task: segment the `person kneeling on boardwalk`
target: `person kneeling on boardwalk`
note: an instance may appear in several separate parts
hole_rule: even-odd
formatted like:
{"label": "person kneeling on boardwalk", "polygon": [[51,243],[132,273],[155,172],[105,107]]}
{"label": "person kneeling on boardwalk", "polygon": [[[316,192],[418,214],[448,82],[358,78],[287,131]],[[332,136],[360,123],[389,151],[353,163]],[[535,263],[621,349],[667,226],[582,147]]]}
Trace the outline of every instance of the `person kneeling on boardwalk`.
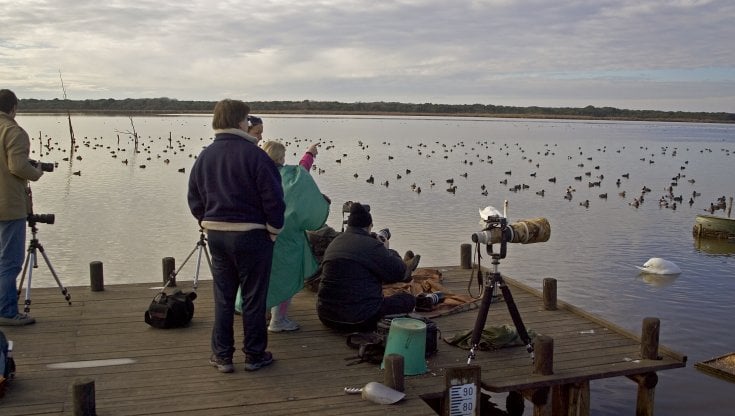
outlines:
{"label": "person kneeling on boardwalk", "polygon": [[327,248],[322,261],[322,272],[318,292],[317,310],[319,318],[324,325],[338,331],[353,332],[367,332],[375,330],[378,322],[386,315],[411,313],[415,306],[415,297],[408,293],[399,293],[387,297],[383,296],[383,284],[410,280],[412,271],[417,267],[420,256],[416,255],[405,262],[396,251],[387,247],[388,240],[384,241],[371,234],[372,218],[368,210],[361,203],[352,203],[346,230],[332,241]]}

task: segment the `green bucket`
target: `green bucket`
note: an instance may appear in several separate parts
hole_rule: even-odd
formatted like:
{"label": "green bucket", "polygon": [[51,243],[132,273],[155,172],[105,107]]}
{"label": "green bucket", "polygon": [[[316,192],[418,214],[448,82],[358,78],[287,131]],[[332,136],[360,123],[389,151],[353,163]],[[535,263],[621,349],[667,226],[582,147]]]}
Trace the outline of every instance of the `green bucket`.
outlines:
{"label": "green bucket", "polygon": [[[404,357],[404,375],[417,375],[426,373],[428,371],[425,359],[426,337],[426,324],[420,320],[409,318],[396,318],[392,320],[389,331],[384,356],[385,357],[390,354],[397,354]],[[381,365],[382,370],[385,366],[385,360]]]}

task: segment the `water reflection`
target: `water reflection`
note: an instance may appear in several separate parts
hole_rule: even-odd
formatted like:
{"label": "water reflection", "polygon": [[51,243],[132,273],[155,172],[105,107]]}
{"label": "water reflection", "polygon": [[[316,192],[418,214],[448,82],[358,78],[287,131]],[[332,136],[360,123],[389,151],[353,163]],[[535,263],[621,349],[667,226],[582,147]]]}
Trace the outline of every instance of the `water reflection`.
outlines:
{"label": "water reflection", "polygon": [[647,273],[642,272],[640,275],[642,281],[654,287],[661,288],[668,286],[674,283],[679,276],[680,275],[663,275]]}
{"label": "water reflection", "polygon": [[693,242],[696,250],[705,254],[730,256],[735,254],[735,241],[708,239],[701,239],[695,238]]}

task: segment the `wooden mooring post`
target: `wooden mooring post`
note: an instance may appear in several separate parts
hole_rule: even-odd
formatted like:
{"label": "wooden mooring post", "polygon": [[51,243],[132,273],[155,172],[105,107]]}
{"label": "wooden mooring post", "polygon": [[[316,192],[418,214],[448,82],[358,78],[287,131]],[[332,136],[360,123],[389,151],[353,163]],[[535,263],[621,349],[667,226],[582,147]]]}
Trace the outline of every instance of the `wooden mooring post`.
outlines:
{"label": "wooden mooring post", "polygon": [[81,378],[74,381],[71,387],[72,392],[73,410],[73,416],[92,416],[96,415],[95,383],[93,379],[89,378]]}
{"label": "wooden mooring post", "polygon": [[[652,416],[654,408],[654,399],[655,387],[658,381],[658,377],[655,372],[652,372],[628,377],[638,384],[636,408],[636,416]],[[643,320],[642,326],[641,343],[641,359],[648,360],[656,360],[660,359],[658,352],[659,344],[660,322],[659,318],[648,317]]]}
{"label": "wooden mooring post", "polygon": [[162,271],[163,283],[165,286],[170,279],[169,287],[176,287],[175,264],[175,259],[172,257],[164,257],[162,260]]}
{"label": "wooden mooring post", "polygon": [[95,292],[104,291],[103,263],[100,261],[91,261],[90,264],[90,285],[91,291]]}

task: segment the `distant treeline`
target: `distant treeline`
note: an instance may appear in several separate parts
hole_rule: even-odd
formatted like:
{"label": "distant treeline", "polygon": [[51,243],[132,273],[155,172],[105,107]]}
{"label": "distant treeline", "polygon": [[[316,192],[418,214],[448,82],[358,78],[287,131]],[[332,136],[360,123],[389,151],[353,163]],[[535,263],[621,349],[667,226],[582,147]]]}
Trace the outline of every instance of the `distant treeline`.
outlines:
{"label": "distant treeline", "polygon": [[[735,123],[735,113],[724,113],[636,110],[589,106],[581,108],[523,107],[470,104],[461,105],[425,103],[421,104],[390,102],[368,102],[346,103],[331,101],[304,101],[258,101],[248,102],[255,114],[340,114],[418,115],[494,117],[555,118],[672,121]],[[24,112],[116,113],[125,115],[172,113],[211,113],[215,105],[215,101],[183,101],[164,97],[162,98],[75,100],[54,100],[22,99],[19,111]]]}

